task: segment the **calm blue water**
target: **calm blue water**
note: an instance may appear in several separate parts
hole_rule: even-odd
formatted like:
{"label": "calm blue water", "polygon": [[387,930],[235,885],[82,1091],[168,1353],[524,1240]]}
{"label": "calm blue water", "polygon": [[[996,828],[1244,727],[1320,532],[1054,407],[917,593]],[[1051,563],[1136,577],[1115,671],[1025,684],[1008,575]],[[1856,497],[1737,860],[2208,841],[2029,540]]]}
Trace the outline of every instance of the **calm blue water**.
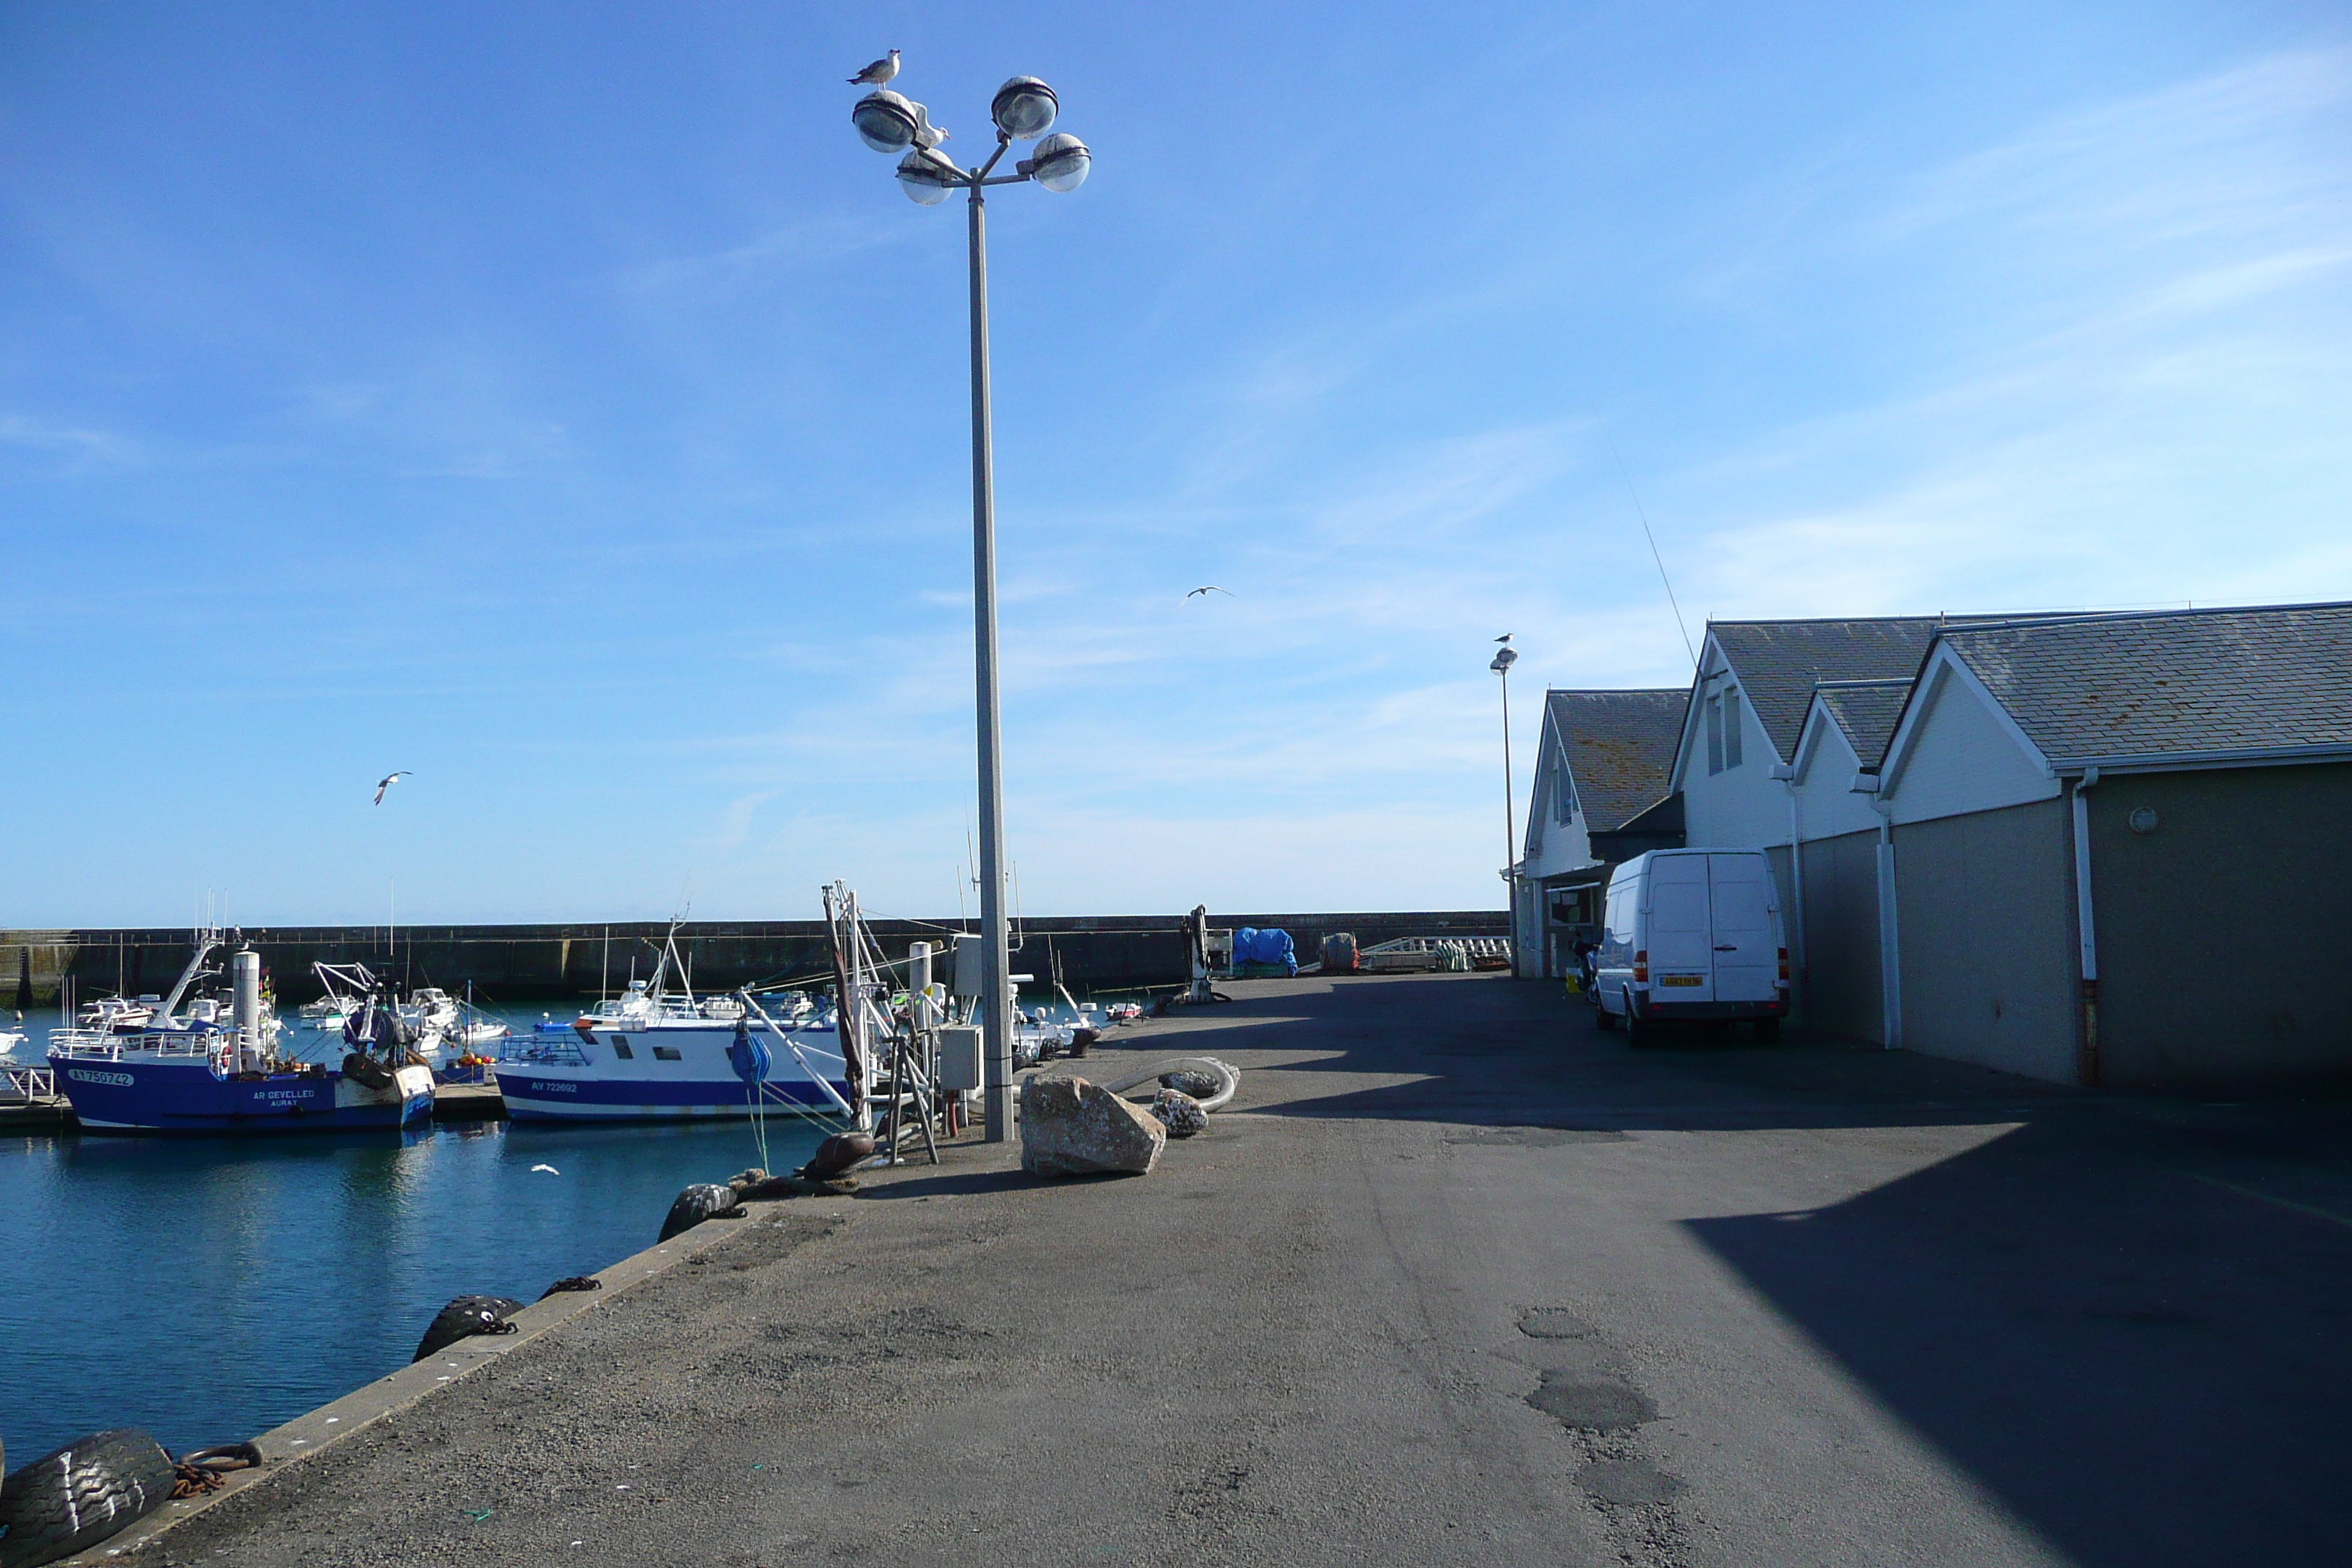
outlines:
{"label": "calm blue water", "polygon": [[[448,1124],[421,1133],[231,1139],[153,1139],[89,1135],[0,1140],[0,1433],[11,1468],[89,1432],[118,1425],[145,1426],[172,1451],[247,1438],[407,1363],[431,1317],[453,1296],[474,1291],[534,1300],[555,1278],[593,1271],[653,1244],[672,1199],[689,1182],[720,1180],[758,1162],[751,1128],[741,1123],[567,1128],[503,1123]],[[812,1152],[821,1131],[794,1120],[769,1121],[770,1164],[790,1170]]]}

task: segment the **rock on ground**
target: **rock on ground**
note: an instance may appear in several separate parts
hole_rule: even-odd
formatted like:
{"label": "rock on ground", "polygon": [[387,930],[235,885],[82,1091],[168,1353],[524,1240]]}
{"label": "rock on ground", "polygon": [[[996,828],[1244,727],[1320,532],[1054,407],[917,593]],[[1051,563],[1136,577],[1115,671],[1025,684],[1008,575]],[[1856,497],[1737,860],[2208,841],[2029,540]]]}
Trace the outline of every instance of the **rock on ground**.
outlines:
{"label": "rock on ground", "polygon": [[1020,1118],[1024,1170],[1036,1174],[1149,1173],[1164,1147],[1169,1132],[1159,1120],[1106,1089],[1076,1076],[1041,1076],[1028,1079],[1022,1089]]}
{"label": "rock on ground", "polygon": [[1207,1113],[1196,1100],[1190,1095],[1172,1089],[1162,1089],[1155,1095],[1149,1113],[1164,1125],[1170,1137],[1179,1139],[1189,1138],[1205,1130],[1208,1122]]}

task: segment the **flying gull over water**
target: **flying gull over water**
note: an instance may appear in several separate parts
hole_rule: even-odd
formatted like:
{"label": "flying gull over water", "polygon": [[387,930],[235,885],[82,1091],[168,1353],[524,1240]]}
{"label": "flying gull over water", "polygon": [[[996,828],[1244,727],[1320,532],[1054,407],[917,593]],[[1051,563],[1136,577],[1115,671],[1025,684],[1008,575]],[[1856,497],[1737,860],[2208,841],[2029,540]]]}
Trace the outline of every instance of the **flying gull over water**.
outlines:
{"label": "flying gull over water", "polygon": [[1188,599],[1193,596],[1203,595],[1211,592],[1223,594],[1227,596],[1234,596],[1230,591],[1216,585],[1204,585],[1190,591],[1184,597]]}
{"label": "flying gull over water", "polygon": [[401,776],[408,776],[408,770],[394,771],[381,780],[375,789],[373,804],[377,805],[381,805],[390,786]]}
{"label": "flying gull over water", "polygon": [[561,1172],[551,1164],[543,1163],[538,1163],[530,1168],[532,1173],[542,1173],[560,1175]]}
{"label": "flying gull over water", "polygon": [[892,47],[885,58],[870,63],[847,80],[853,84],[880,87],[887,84],[898,73],[900,50]]}

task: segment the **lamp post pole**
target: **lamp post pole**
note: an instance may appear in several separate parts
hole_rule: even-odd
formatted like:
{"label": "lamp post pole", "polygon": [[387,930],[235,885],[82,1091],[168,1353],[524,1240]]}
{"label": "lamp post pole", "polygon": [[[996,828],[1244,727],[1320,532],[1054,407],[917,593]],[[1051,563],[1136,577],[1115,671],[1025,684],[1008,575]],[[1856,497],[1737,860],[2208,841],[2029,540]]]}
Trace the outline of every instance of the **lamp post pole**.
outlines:
{"label": "lamp post pole", "polygon": [[969,232],[976,689],[981,893],[984,988],[983,1135],[985,1142],[1003,1142],[1011,1137],[1012,1117],[1009,938],[1003,906],[1003,835],[990,373],[985,247],[985,203],[982,186],[975,180],[969,189]]}
{"label": "lamp post pole", "polygon": [[[1092,156],[1080,140],[1066,133],[1046,136],[1059,110],[1052,89],[1034,77],[1015,77],[1000,88],[990,105],[997,145],[985,163],[966,171],[937,151],[948,134],[929,123],[927,108],[887,89],[866,95],[852,110],[852,121],[865,144],[878,152],[905,153],[897,173],[903,190],[920,205],[935,205],[957,188],[968,191],[971,380],[974,619],[981,900],[982,926],[983,1136],[991,1143],[1012,1137],[1013,1009],[1008,928],[1004,908],[1003,782],[985,235],[985,186],[1034,181],[1051,192],[1068,192],[1084,182]],[[1037,142],[1034,157],[1020,161],[1010,176],[992,174],[1014,140]]]}
{"label": "lamp post pole", "polygon": [[1514,794],[1508,697],[1508,670],[1518,656],[1510,644],[1511,633],[1496,639],[1501,645],[1488,667],[1500,676],[1505,771],[1505,813],[1506,858],[1499,873],[1507,884],[1507,920],[1513,935],[1513,973],[1520,973],[1519,951],[1521,946],[1517,897],[1519,883],[1515,866],[1513,809]]}
{"label": "lamp post pole", "polygon": [[1506,849],[1505,874],[1507,879],[1514,860],[1514,836],[1512,816],[1514,788],[1508,701],[1508,670],[1507,666],[1500,670],[1506,791],[1505,801]]}

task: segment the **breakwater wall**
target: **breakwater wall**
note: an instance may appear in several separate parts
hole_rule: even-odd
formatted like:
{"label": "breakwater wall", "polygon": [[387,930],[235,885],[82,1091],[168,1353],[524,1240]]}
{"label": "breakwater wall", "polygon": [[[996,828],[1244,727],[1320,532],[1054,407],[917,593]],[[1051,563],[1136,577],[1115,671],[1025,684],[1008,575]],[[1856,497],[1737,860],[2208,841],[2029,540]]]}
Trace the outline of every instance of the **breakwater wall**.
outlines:
{"label": "breakwater wall", "polygon": [[[319,994],[310,964],[360,963],[406,985],[474,986],[496,1001],[579,997],[621,987],[632,974],[650,976],[667,923],[657,922],[247,928],[236,935],[257,951],[282,1002],[300,1002]],[[61,981],[70,974],[77,997],[163,992],[174,981],[194,949],[186,928],[0,930],[0,996],[25,1009],[56,1005]],[[1014,971],[1045,980],[1057,972],[1074,987],[1117,989],[1179,984],[1189,974],[1181,915],[1030,918],[1018,923]],[[719,991],[751,984],[830,977],[830,951],[823,921],[752,922],[693,921],[679,927],[677,940],[698,989]],[[1398,937],[1507,936],[1507,914],[1497,911],[1211,914],[1213,928],[1275,927],[1290,931],[1303,963],[1314,960],[1325,933],[1349,931],[1364,946]],[[977,921],[872,921],[869,926],[887,954],[899,958],[915,940],[942,944]]]}

